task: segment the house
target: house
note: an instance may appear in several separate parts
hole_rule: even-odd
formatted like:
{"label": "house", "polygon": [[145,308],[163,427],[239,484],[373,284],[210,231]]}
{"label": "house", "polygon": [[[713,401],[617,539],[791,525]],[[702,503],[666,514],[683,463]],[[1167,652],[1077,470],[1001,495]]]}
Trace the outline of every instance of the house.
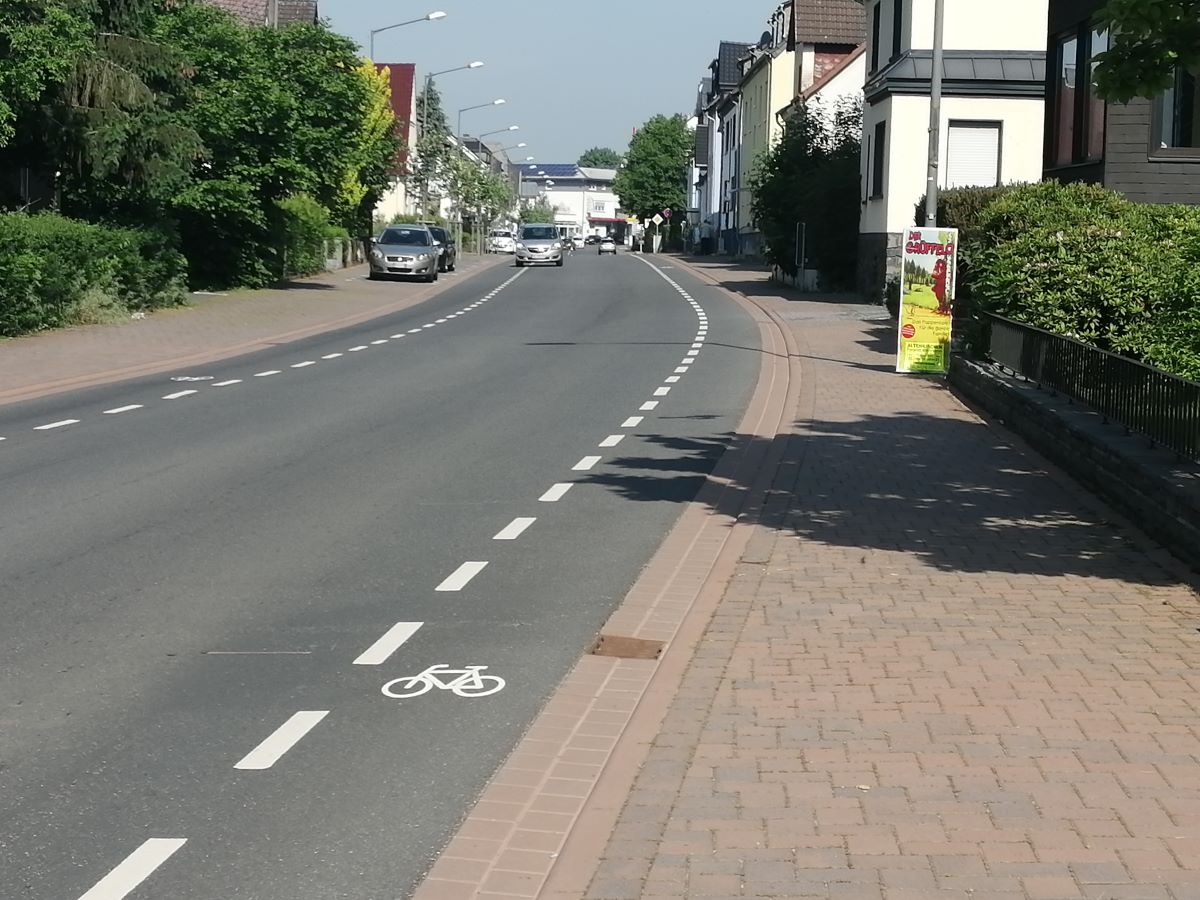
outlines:
{"label": "house", "polygon": [[728,224],[735,215],[731,199],[736,188],[736,160],[740,137],[737,128],[738,85],[740,78],[739,60],[750,46],[746,43],[724,41],[719,44],[718,53],[709,66],[709,74],[701,82],[696,111],[695,187],[697,196],[698,218],[703,252],[717,251],[722,234],[728,232]]}
{"label": "house", "polygon": [[270,25],[276,27],[283,27],[293,24],[315,24],[318,20],[318,0],[204,0],[211,5],[225,9],[245,23],[251,25]]}
{"label": "house", "polygon": [[[791,11],[792,18],[788,46],[794,55],[796,69],[793,96],[798,97],[813,90],[816,86],[828,83],[835,72],[845,72],[850,56],[860,53],[866,37],[864,8],[860,0],[794,0]],[[861,91],[861,81],[856,90]]]}
{"label": "house", "polygon": [[569,234],[594,235],[623,230],[626,223],[626,216],[620,208],[620,201],[613,189],[616,176],[616,169],[581,167],[574,164],[535,163],[523,169],[522,181],[527,186],[536,185],[534,196],[545,201],[556,209],[555,221]]}
{"label": "house", "polygon": [[[946,3],[944,24],[943,99],[941,105],[938,183],[941,188],[1039,180],[1042,174],[1044,118],[1047,0],[1009,0],[1003,3]],[[915,207],[926,191],[934,11],[934,0],[866,0],[867,31],[862,168],[862,213],[860,224],[858,287],[866,297],[882,298],[888,281],[899,275],[902,230],[914,223]]]}
{"label": "house", "polygon": [[791,101],[795,93],[795,53],[791,50],[792,0],[788,0],[775,10],[758,44],[751,48],[739,59],[740,75],[738,89],[741,99],[740,146],[737,161],[736,195],[732,198],[736,206],[736,216],[733,223],[737,233],[736,252],[749,255],[760,255],[763,251],[762,238],[754,221],[753,206],[752,176],[761,158],[777,143],[782,132],[782,124],[778,115]]}
{"label": "house", "polygon": [[1200,204],[1200,88],[1196,71],[1178,70],[1173,87],[1152,99],[1139,98],[1124,104],[1107,104],[1094,93],[1091,75],[1092,59],[1108,48],[1108,34],[1095,23],[1095,16],[1104,5],[1103,0],[1050,0],[1047,49],[1048,70],[1045,86],[1045,139],[1044,178],[1065,181],[1085,181],[1105,185],[1138,202]]}
{"label": "house", "polygon": [[414,198],[410,196],[406,179],[410,155],[414,152],[416,143],[416,110],[415,65],[411,63],[376,63],[374,68],[385,73],[389,83],[391,107],[396,121],[396,129],[401,138],[401,145],[390,169],[391,185],[376,206],[375,215],[390,221],[397,216],[410,215],[415,212]]}

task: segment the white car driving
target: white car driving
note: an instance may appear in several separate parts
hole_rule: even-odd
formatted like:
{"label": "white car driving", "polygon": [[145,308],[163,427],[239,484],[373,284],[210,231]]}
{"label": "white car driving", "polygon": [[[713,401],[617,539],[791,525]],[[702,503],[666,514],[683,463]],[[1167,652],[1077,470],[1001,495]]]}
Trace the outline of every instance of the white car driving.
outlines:
{"label": "white car driving", "polygon": [[598,255],[609,253],[616,255],[617,252],[615,240],[610,236],[605,236],[601,238],[598,248]]}
{"label": "white car driving", "polygon": [[490,232],[487,249],[489,253],[506,253],[511,254],[515,253],[516,248],[514,235],[512,231],[504,230],[494,230]]}

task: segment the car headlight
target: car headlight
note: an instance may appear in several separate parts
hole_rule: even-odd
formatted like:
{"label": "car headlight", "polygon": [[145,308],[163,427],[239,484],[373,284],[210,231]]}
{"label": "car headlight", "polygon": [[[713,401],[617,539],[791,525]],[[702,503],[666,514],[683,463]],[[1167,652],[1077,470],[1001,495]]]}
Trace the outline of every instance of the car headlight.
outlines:
{"label": "car headlight", "polygon": [[383,259],[384,255],[382,251],[376,248],[371,250],[370,254],[371,258],[378,261]]}
{"label": "car headlight", "polygon": [[427,253],[422,253],[417,256],[418,261],[425,261],[430,258],[431,254]]}
{"label": "car headlight", "polygon": [[516,243],[515,247],[518,249],[526,249],[524,243],[520,243]]}
{"label": "car headlight", "polygon": [[555,242],[552,247],[552,249],[561,249],[563,245],[559,242]]}

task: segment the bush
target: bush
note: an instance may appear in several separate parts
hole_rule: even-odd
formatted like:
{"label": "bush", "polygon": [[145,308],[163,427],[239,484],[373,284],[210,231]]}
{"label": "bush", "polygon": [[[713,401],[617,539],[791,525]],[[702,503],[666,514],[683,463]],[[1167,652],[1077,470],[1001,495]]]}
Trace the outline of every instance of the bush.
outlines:
{"label": "bush", "polygon": [[981,308],[1150,363],[1180,375],[1200,379],[1200,208],[1135,204],[1099,186],[1047,182],[1011,190],[988,205],[979,218],[979,246],[973,257],[970,287]]}
{"label": "bush", "polygon": [[163,235],[147,230],[99,226],[50,214],[0,213],[0,335],[12,336],[44,329],[127,317],[129,312],[184,303],[186,261]]}
{"label": "bush", "polygon": [[278,272],[281,278],[309,275],[323,271],[325,266],[325,240],[331,229],[328,210],[307,194],[295,194],[275,203],[282,216],[279,232],[281,240],[278,259]]}

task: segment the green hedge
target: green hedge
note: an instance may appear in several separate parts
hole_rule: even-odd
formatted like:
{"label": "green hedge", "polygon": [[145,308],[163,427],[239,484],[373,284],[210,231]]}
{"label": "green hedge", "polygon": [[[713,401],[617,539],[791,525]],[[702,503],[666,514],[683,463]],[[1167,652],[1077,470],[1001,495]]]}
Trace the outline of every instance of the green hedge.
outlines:
{"label": "green hedge", "polygon": [[128,318],[129,312],[180,304],[186,301],[186,262],[163,235],[145,230],[100,226],[49,214],[4,213],[0,215],[0,336],[11,336],[56,327]]}
{"label": "green hedge", "polygon": [[1200,379],[1200,208],[1133,203],[1099,186],[1047,182],[1014,189],[991,201],[978,217],[977,243],[971,254],[970,289],[979,307],[1060,334],[1069,335],[1099,347],[1123,354],[1187,377]]}

